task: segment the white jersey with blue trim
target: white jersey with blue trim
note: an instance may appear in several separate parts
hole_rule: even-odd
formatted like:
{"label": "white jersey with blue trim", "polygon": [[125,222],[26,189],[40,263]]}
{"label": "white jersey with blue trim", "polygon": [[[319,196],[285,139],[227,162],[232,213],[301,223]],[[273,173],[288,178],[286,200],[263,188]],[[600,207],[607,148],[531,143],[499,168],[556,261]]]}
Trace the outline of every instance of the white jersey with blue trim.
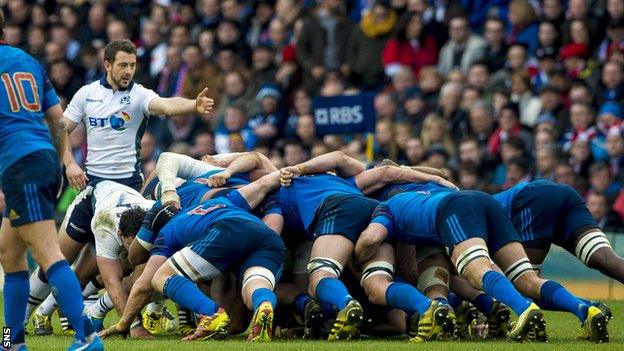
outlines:
{"label": "white jersey with blue trim", "polygon": [[96,250],[96,256],[111,259],[119,259],[119,255],[123,248],[121,238],[118,232],[119,219],[122,213],[131,208],[137,206],[142,208],[146,211],[153,207],[154,201],[145,199],[135,190],[127,186],[111,181],[102,181],[97,184],[93,191],[93,217],[91,223],[91,229],[94,235]]}
{"label": "white jersey with blue trim", "polygon": [[140,172],[140,142],[145,130],[149,114],[148,104],[158,96],[155,92],[131,81],[127,89],[120,89],[114,92],[106,80],[106,76],[101,79],[84,86],[75,94],[64,113],[65,117],[76,123],[84,123],[87,131],[87,157],[86,164],[87,174],[106,179],[117,179],[128,178]]}

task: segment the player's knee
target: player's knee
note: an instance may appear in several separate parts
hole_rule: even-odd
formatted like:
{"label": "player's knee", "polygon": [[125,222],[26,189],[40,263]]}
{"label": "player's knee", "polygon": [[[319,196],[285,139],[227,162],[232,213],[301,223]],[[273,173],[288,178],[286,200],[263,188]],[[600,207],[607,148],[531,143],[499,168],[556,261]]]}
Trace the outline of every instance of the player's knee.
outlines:
{"label": "player's knee", "polygon": [[339,262],[334,259],[325,257],[313,257],[310,261],[307,267],[308,273],[311,279],[318,281],[319,280],[326,277],[331,277],[336,278],[340,277],[343,267]]}
{"label": "player's knee", "polygon": [[590,258],[595,255],[599,251],[605,251],[602,249],[607,248],[611,251],[611,245],[606,236],[603,232],[598,229],[595,229],[589,232],[588,232],[580,239],[576,245],[575,252],[576,257],[584,263],[584,264],[589,266],[590,262]]}
{"label": "player's knee", "polygon": [[616,256],[617,256],[611,247],[602,247],[594,252],[587,260],[586,265],[590,268],[594,269],[601,270],[608,266],[609,262],[615,262]]}
{"label": "player's knee", "polygon": [[491,262],[488,251],[486,246],[482,245],[474,245],[458,255],[455,264],[458,274],[468,280],[468,281],[473,288],[480,290],[482,277],[487,271],[491,270]]}
{"label": "player's knee", "polygon": [[375,261],[369,263],[364,267],[360,283],[364,289],[367,296],[372,303],[381,305],[385,304],[385,291],[392,280],[392,277],[394,273],[394,266],[390,263],[383,261]]}
{"label": "player's knee", "polygon": [[245,271],[243,275],[242,288],[244,291],[248,287],[260,288],[261,287],[269,289],[274,290],[276,283],[276,278],[274,274],[268,269],[260,266],[256,266],[250,268]]}

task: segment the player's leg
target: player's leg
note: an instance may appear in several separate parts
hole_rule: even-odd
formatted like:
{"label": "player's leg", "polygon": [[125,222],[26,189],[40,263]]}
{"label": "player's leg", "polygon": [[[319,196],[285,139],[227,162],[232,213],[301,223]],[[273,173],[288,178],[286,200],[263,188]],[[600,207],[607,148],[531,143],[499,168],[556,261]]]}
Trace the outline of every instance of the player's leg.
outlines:
{"label": "player's leg", "polygon": [[[295,245],[293,252],[293,267],[292,272],[294,289],[296,289],[297,294],[292,301],[296,312],[303,317],[305,329],[304,332],[304,338],[320,339],[323,331],[324,316],[323,315],[323,308],[320,303],[313,298],[307,293],[309,284],[309,277],[307,271],[307,265],[310,260],[313,241],[306,240]],[[331,310],[333,310],[333,306],[329,306]]]}
{"label": "player's leg", "polygon": [[[201,280],[208,281],[223,273],[201,255],[210,249],[200,240],[190,247],[186,247],[169,258],[156,272],[151,282],[153,289],[176,303],[201,315],[196,332],[183,340],[198,340],[224,337],[227,333],[226,329],[230,319],[222,308],[221,310],[218,305],[201,291],[195,282]],[[203,256],[210,257],[207,253]]]}
{"label": "player's leg", "polygon": [[17,235],[17,231],[12,227],[8,218],[3,218],[0,230],[0,259],[4,272],[4,319],[6,326],[11,328],[11,343],[17,349],[20,345],[25,343],[25,336],[24,321],[29,289],[28,271],[28,267],[25,254],[26,250],[26,246]]}

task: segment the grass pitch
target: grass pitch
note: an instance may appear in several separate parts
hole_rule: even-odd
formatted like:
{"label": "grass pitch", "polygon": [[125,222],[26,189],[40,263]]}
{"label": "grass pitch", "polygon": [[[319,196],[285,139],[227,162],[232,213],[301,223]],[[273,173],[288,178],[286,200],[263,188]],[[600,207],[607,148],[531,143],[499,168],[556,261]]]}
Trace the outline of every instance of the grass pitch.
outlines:
{"label": "grass pitch", "polygon": [[[609,326],[611,343],[605,344],[593,344],[589,342],[579,341],[575,339],[579,326],[578,320],[571,314],[559,312],[546,312],[547,327],[549,338],[549,343],[520,343],[498,341],[470,342],[433,342],[422,344],[412,344],[405,341],[396,341],[374,340],[331,343],[319,341],[295,341],[291,340],[283,341],[277,340],[269,344],[252,344],[241,340],[184,342],[173,336],[160,336],[155,340],[136,340],[113,337],[105,340],[106,350],[141,351],[164,350],[168,351],[181,350],[208,350],[212,351],[249,350],[274,351],[289,350],[314,351],[321,350],[344,351],[348,350],[367,351],[418,350],[468,350],[473,351],[510,350],[514,351],[547,350],[563,350],[567,351],[580,350],[624,350],[624,301],[614,302],[607,303],[612,308],[614,317],[611,321]],[[27,336],[27,342],[30,350],[65,350],[71,341],[70,337],[56,335],[43,337]],[[109,326],[117,318],[112,312],[104,325]],[[60,329],[56,315],[53,320],[55,331]],[[3,300],[0,307],[4,307]],[[2,316],[2,326],[4,321]]]}

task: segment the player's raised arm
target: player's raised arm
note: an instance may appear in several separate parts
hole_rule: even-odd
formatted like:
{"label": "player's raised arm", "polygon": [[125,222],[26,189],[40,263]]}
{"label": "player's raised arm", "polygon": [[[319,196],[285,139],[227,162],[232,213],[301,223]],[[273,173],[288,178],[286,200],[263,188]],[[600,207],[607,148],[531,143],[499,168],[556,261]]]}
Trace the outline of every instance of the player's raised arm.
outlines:
{"label": "player's raised arm", "polygon": [[411,169],[407,167],[385,166],[381,166],[363,172],[355,176],[355,181],[359,189],[366,194],[370,194],[388,184],[395,183],[428,182],[435,182],[447,187],[453,188],[457,188],[452,182],[448,181],[441,177],[436,175],[425,173]]}
{"label": "player's raised arm", "polygon": [[45,110],[45,119],[48,125],[50,132],[51,138],[60,160],[63,160],[67,147],[67,134],[66,127],[63,116],[62,110],[59,104],[57,104]]}
{"label": "player's raised arm", "polygon": [[231,162],[223,172],[211,176],[208,180],[208,185],[212,187],[220,187],[226,184],[226,181],[235,174],[251,172],[257,170],[263,170],[267,172],[278,170],[272,165],[271,169],[267,169],[263,159],[264,156],[256,152],[250,152],[238,157]]}
{"label": "player's raised arm", "polygon": [[371,223],[361,235],[358,240],[355,246],[355,256],[357,261],[361,263],[367,262],[377,251],[386,238],[388,234],[386,227],[379,223]]}
{"label": "player's raised arm", "polygon": [[170,116],[181,115],[188,115],[193,114],[208,115],[212,109],[214,104],[214,100],[208,97],[208,88],[204,88],[194,100],[180,97],[163,98],[159,97],[152,99],[148,106],[149,113],[153,115],[166,115]]}
{"label": "player's raised arm", "polygon": [[280,170],[280,180],[283,186],[288,186],[293,176],[312,174],[325,173],[329,171],[336,171],[339,176],[344,178],[354,176],[365,171],[365,167],[362,163],[340,151],[335,151],[326,154],[320,155],[306,162],[290,167],[286,167]]}

